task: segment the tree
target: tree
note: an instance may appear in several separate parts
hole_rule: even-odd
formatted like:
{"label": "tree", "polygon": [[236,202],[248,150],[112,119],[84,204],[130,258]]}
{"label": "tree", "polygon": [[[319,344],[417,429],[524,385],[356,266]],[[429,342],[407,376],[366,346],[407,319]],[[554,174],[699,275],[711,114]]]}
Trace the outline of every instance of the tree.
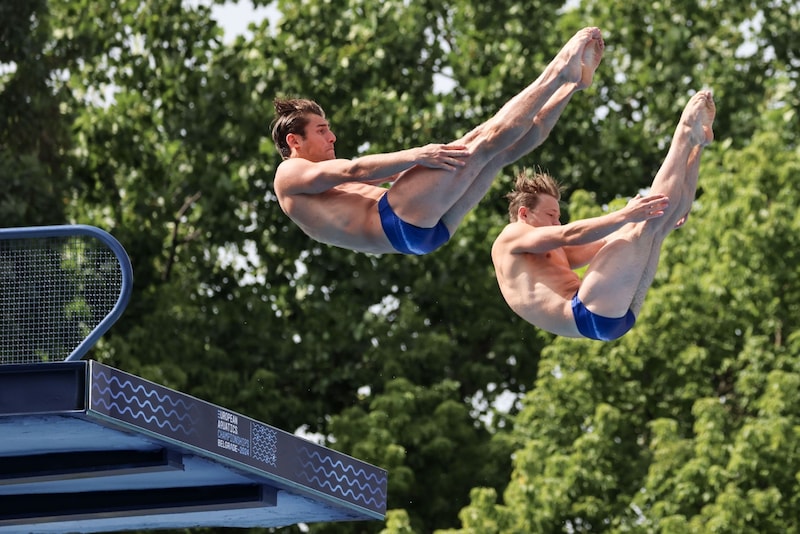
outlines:
{"label": "tree", "polygon": [[60,110],[70,102],[70,95],[62,89],[58,76],[59,71],[69,67],[68,59],[48,49],[52,31],[45,0],[9,1],[0,6],[0,180],[4,186],[0,198],[0,220],[4,226],[52,224],[62,222],[71,184],[60,175],[65,150],[69,145],[69,128],[71,117]]}
{"label": "tree", "polygon": [[543,352],[536,388],[526,396],[524,408],[515,421],[516,450],[514,469],[500,505],[492,493],[474,491],[471,505],[460,513],[466,531],[484,531],[503,517],[503,532],[609,531],[614,532],[786,532],[798,529],[796,509],[800,489],[795,475],[800,467],[794,436],[799,422],[794,393],[798,379],[798,273],[796,267],[798,193],[792,179],[800,165],[800,151],[781,142],[785,124],[777,120],[768,131],[756,133],[749,146],[737,151],[724,140],[701,167],[702,192],[689,224],[666,240],[660,272],[636,327],[617,345],[558,339]]}
{"label": "tree", "polygon": [[[509,0],[482,5],[463,0],[278,2],[282,20],[254,26],[253,37],[226,42],[206,6],[195,7],[179,0],[93,3],[83,0],[3,3],[0,60],[0,159],[11,186],[0,203],[0,217],[17,225],[72,221],[104,227],[121,241],[132,257],[136,281],[129,309],[91,354],[101,361],[291,431],[301,426],[322,436],[326,444],[389,469],[391,512],[386,523],[312,525],[313,532],[422,532],[458,528],[489,532],[579,529],[631,530],[726,524],[754,528],[791,527],[789,504],[796,502],[795,483],[776,468],[779,456],[793,467],[794,398],[786,392],[796,381],[796,197],[790,181],[797,168],[797,75],[795,2],[774,2],[762,9],[745,2],[726,7],[686,1],[649,4],[586,1],[574,7]],[[328,110],[342,158],[455,138],[488,117],[537,75],[568,38],[586,23],[602,26],[608,47],[594,86],[574,99],[541,149],[505,171],[448,245],[425,257],[369,256],[312,242],[282,214],[270,186],[279,157],[268,136],[274,96],[314,97]],[[554,338],[517,319],[500,297],[489,259],[490,244],[506,221],[504,195],[517,169],[539,165],[569,182],[570,216],[588,215],[650,183],[687,94],[709,84],[719,100],[718,138],[704,161],[698,205],[687,226],[668,239],[658,278],[636,328],[619,343],[604,345]],[[504,413],[494,401],[526,397]],[[442,95],[435,81],[444,78],[454,87]]]}

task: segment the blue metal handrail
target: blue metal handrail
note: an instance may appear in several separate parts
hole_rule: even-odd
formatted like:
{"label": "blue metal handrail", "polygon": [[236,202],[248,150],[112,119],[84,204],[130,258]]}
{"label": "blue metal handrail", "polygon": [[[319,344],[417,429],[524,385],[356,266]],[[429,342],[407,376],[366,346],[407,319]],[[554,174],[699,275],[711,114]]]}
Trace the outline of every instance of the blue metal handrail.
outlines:
{"label": "blue metal handrail", "polygon": [[31,363],[57,360],[72,361],[81,359],[120,316],[126,307],[132,290],[133,276],[131,262],[125,249],[110,233],[96,227],[85,225],[58,225],[0,229],[0,349],[0,363]]}

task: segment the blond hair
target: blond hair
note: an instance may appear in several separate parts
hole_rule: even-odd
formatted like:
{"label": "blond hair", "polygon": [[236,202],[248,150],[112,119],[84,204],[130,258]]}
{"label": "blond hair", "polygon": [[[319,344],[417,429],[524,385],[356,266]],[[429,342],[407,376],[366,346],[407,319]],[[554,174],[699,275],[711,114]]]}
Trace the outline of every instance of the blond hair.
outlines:
{"label": "blond hair", "polygon": [[562,185],[549,174],[541,171],[533,171],[533,173],[523,171],[518,174],[514,188],[506,197],[509,201],[509,218],[511,222],[516,222],[519,208],[524,206],[532,210],[537,206],[541,195],[548,195],[555,198],[556,200],[560,200],[563,189]]}

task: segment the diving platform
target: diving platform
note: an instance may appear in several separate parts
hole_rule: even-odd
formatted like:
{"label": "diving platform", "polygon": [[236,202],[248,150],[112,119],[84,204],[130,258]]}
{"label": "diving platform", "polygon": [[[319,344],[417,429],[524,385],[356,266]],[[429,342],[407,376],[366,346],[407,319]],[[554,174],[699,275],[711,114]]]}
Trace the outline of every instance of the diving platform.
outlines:
{"label": "diving platform", "polygon": [[382,520],[386,512],[386,471],[237,413],[93,361],[0,365],[0,533],[38,532],[57,533],[224,526],[247,527],[271,527],[314,522]]}
{"label": "diving platform", "polygon": [[89,226],[67,225],[0,230],[0,534],[86,532],[214,527],[279,527],[302,523],[384,520],[387,500],[387,471],[228,409],[163,386],[84,357],[121,314],[131,295],[132,271],[129,258],[120,244],[105,231]]}

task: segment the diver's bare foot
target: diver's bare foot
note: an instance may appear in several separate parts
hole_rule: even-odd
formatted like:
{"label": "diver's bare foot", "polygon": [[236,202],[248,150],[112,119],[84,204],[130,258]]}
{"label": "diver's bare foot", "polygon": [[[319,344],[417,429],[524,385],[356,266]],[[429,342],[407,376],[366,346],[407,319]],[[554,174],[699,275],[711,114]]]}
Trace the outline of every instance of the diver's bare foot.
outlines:
{"label": "diver's bare foot", "polygon": [[589,87],[593,81],[593,76],[601,61],[605,45],[599,29],[593,28],[592,38],[584,49],[582,57],[582,67],[581,80],[578,86],[579,90]]}
{"label": "diver's bare foot", "polygon": [[712,125],[716,112],[715,105],[711,91],[707,90],[703,90],[695,94],[687,104],[683,111],[680,123],[683,127],[690,128],[689,139],[692,144],[698,146],[703,146],[707,145],[713,141],[714,136]]}
{"label": "diver's bare foot", "polygon": [[599,28],[593,27],[586,27],[577,32],[560,51],[556,59],[561,60],[565,63],[563,74],[566,80],[576,83],[577,89],[584,89],[590,86],[595,72],[601,61],[604,48],[604,42]]}

